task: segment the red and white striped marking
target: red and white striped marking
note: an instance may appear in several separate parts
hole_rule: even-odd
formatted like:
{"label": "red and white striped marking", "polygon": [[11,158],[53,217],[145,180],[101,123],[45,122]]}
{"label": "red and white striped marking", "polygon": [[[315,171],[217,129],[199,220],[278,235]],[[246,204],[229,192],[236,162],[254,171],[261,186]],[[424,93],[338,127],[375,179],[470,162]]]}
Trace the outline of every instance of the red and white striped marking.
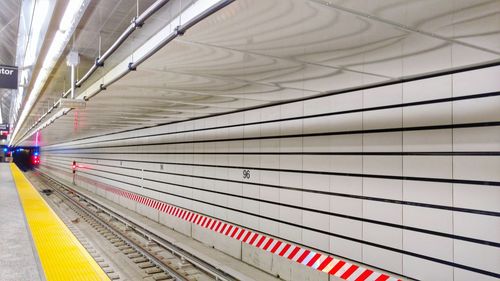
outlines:
{"label": "red and white striped marking", "polygon": [[81,180],[93,184],[97,187],[145,205],[165,213],[182,219],[248,244],[280,256],[309,267],[337,277],[344,280],[353,281],[400,281],[400,279],[362,267],[334,257],[323,254],[267,236],[240,227],[226,222],[187,210],[153,199],[106,184],[85,177],[77,176]]}

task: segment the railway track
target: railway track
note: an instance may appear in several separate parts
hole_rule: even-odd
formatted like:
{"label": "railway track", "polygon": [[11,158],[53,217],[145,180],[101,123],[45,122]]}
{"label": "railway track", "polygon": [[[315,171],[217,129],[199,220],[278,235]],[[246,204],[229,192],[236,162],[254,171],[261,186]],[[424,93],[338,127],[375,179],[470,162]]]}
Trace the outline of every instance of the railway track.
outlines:
{"label": "railway track", "polygon": [[[71,209],[79,218],[70,220],[74,223],[79,220],[85,222],[122,254],[126,256],[131,262],[137,266],[137,270],[142,271],[146,281],[160,280],[204,281],[213,280],[228,281],[239,280],[220,270],[162,238],[156,235],[89,197],[81,193],[53,178],[39,171],[26,174],[35,187],[47,195],[55,195]],[[70,223],[69,228],[108,275],[111,280],[128,280],[120,277],[119,273],[115,272],[87,240],[85,236]]]}

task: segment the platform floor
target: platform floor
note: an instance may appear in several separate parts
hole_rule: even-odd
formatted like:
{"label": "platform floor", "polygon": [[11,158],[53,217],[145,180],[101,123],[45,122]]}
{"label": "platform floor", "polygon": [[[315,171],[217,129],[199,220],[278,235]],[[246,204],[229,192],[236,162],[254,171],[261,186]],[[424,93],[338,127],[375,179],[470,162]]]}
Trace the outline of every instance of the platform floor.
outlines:
{"label": "platform floor", "polygon": [[8,163],[0,163],[0,254],[0,272],[1,280],[6,281],[30,280],[37,281],[44,280],[44,275],[39,263],[38,256],[35,251],[30,232],[27,226],[24,214],[14,182],[11,172],[10,167]]}
{"label": "platform floor", "polygon": [[2,180],[0,186],[0,194],[5,195],[0,197],[0,217],[12,223],[11,227],[4,225],[0,225],[0,272],[1,280],[29,281],[34,280],[86,280],[110,280],[104,272],[61,220],[54,212],[17,167],[13,164],[1,164],[0,169]]}

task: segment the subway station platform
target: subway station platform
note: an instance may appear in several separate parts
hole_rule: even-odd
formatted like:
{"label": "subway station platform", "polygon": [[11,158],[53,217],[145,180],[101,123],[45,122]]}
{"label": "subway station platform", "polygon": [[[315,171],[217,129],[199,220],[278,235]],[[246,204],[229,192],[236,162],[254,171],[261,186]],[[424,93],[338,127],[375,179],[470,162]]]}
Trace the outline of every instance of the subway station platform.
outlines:
{"label": "subway station platform", "polygon": [[45,280],[109,280],[109,278],[66,226],[53,211],[25,177],[21,171],[13,164],[1,163],[0,168],[0,217],[2,221],[0,228],[0,275],[2,281]]}
{"label": "subway station platform", "polygon": [[146,0],[1,0],[0,36],[0,281],[10,280],[227,281],[500,281],[500,0],[440,1],[388,0]]}

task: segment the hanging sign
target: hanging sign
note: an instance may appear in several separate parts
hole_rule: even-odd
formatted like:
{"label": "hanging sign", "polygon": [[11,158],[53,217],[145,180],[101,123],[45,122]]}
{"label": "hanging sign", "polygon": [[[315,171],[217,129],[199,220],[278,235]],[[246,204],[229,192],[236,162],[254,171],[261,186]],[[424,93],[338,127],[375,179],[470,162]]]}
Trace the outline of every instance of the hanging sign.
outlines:
{"label": "hanging sign", "polygon": [[18,87],[18,71],[17,67],[11,66],[4,66],[0,65],[0,88],[13,89],[17,89]]}
{"label": "hanging sign", "polygon": [[86,107],[86,101],[82,99],[77,99],[61,98],[59,101],[60,107],[65,108],[81,109]]}

